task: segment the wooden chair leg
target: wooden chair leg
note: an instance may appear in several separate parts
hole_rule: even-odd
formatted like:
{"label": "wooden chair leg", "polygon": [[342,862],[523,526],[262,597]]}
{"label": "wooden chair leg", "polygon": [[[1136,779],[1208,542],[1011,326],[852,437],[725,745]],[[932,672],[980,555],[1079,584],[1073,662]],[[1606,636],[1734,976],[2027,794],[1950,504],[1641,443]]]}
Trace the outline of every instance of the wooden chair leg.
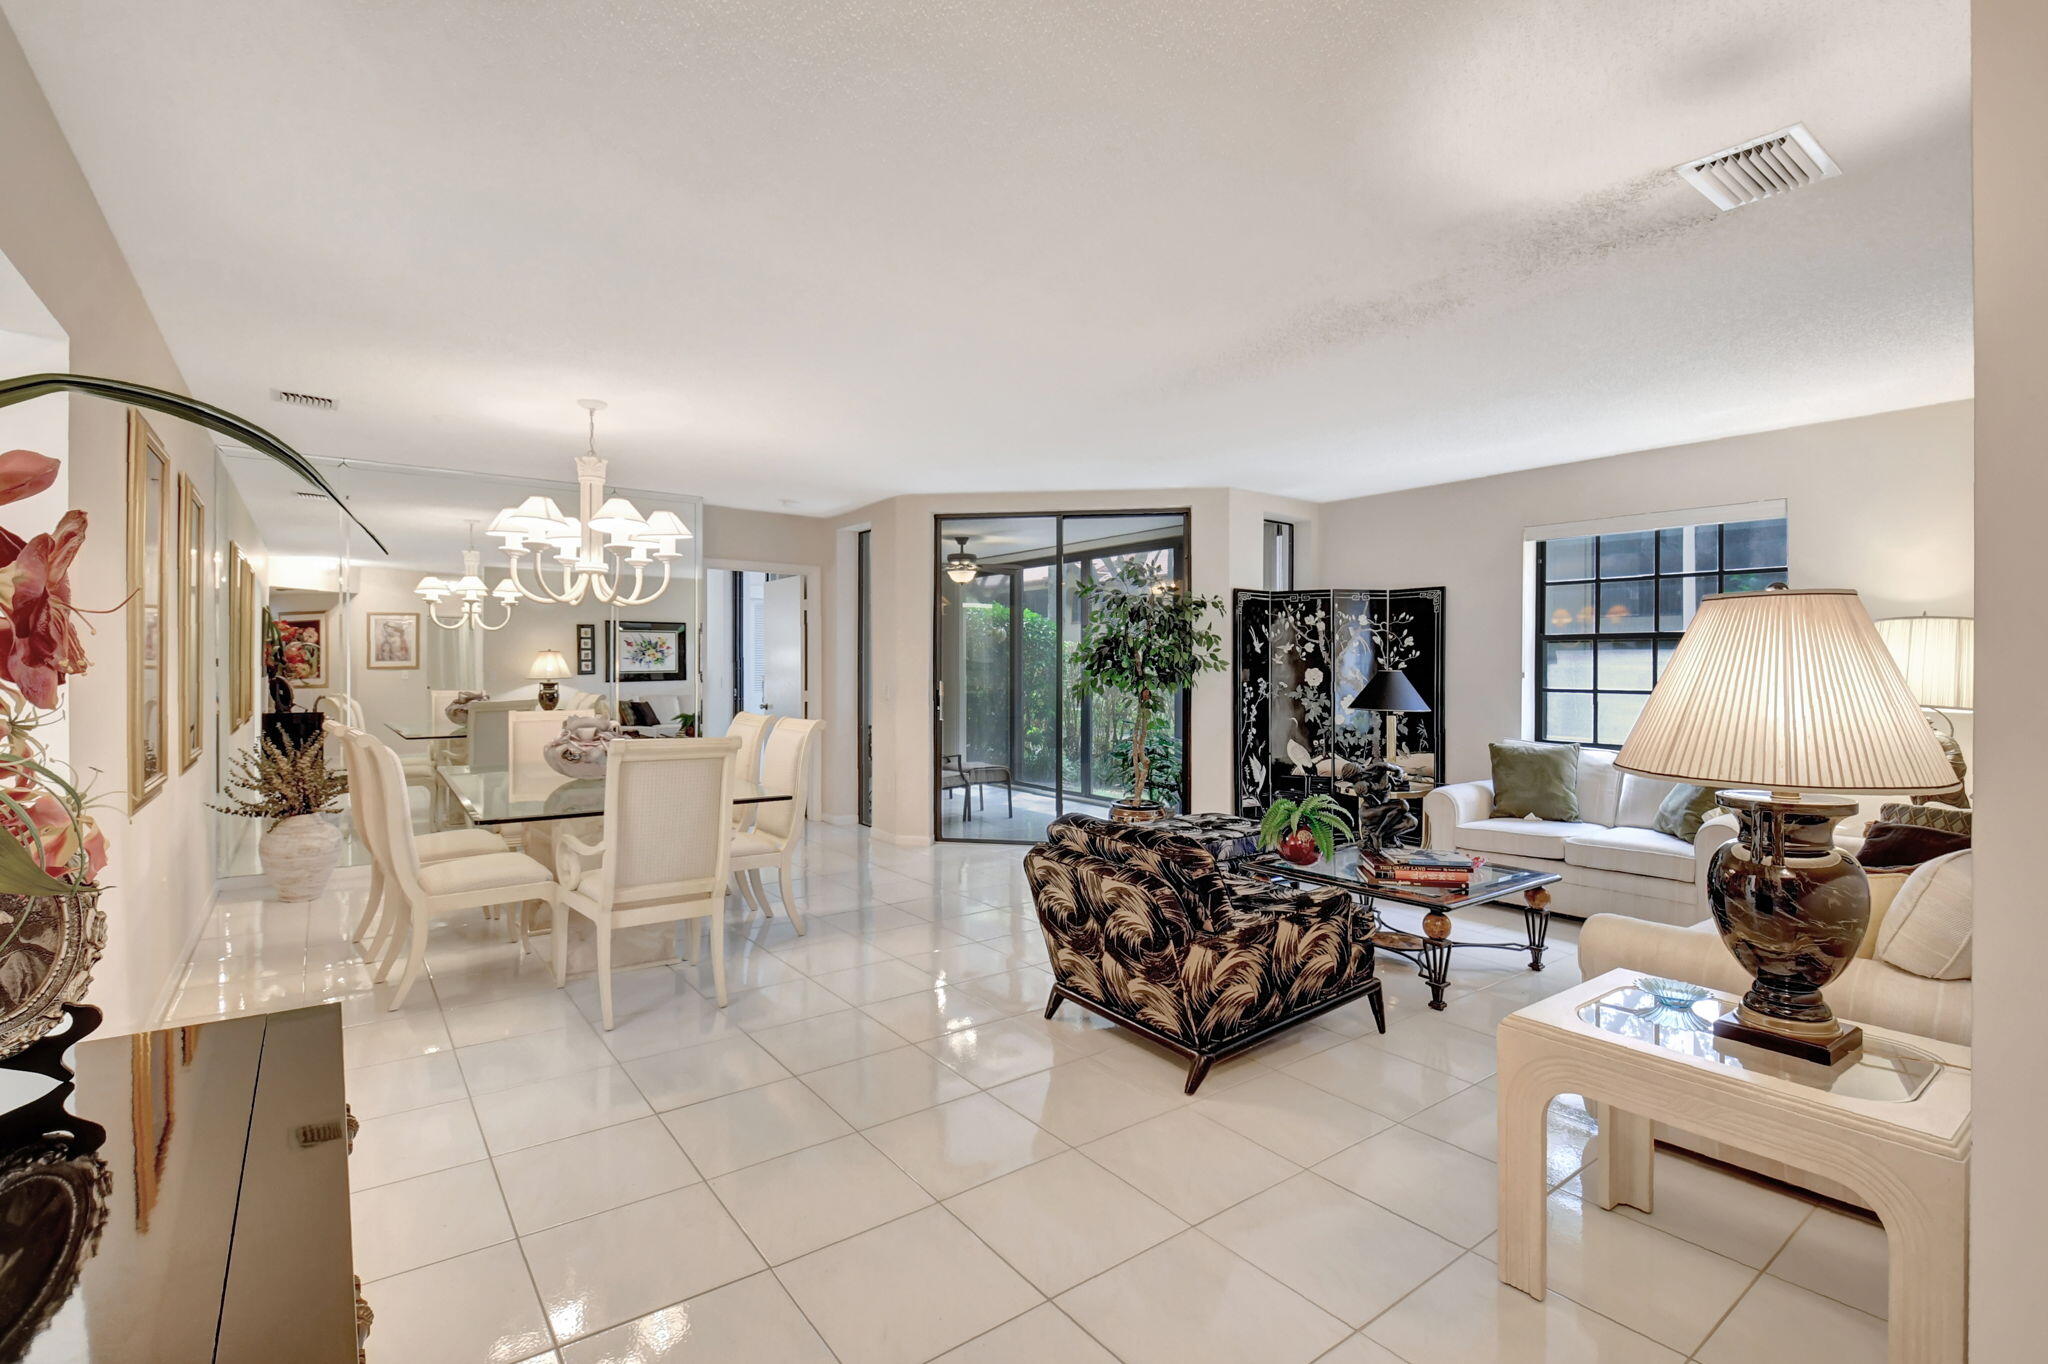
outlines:
{"label": "wooden chair leg", "polygon": [[709,917],[709,949],[711,956],[715,995],[719,1008],[725,1008],[728,1002],[723,945],[724,937],[724,905],[722,899]]}
{"label": "wooden chair leg", "polygon": [[789,862],[786,858],[777,866],[779,887],[785,911],[792,925],[800,936],[806,933],[805,923],[797,907],[794,893],[792,872]]}
{"label": "wooden chair leg", "polygon": [[566,983],[569,941],[569,930],[572,912],[567,906],[558,902],[552,906],[552,964],[555,981],[558,988],[562,988]]}
{"label": "wooden chair leg", "polygon": [[[392,998],[387,1007],[387,1011],[395,1011],[400,1007],[423,970],[428,927],[428,915],[423,909],[416,909],[411,916],[411,946],[405,968]],[[400,939],[394,936],[394,948]]]}
{"label": "wooden chair leg", "polygon": [[1064,997],[1055,989],[1050,993],[1044,1013],[1044,1018],[1051,1020],[1064,1002]]}
{"label": "wooden chair leg", "polygon": [[743,880],[754,902],[765,918],[773,918],[774,911],[767,894],[759,869],[749,869],[742,873]]}
{"label": "wooden chair leg", "polygon": [[382,868],[373,863],[369,886],[361,916],[351,936],[351,941],[360,945],[364,942],[377,918],[384,891]]}
{"label": "wooden chair leg", "polygon": [[611,970],[612,945],[611,940],[611,925],[608,919],[595,921],[596,933],[596,968],[598,976],[602,1021],[605,1031],[611,1031],[614,1026],[614,1015]]}
{"label": "wooden chair leg", "polygon": [[395,894],[386,909],[378,943],[373,948],[373,955],[379,955],[376,948],[381,947],[380,964],[373,978],[374,983],[381,984],[388,978],[409,935],[413,910],[409,900]]}
{"label": "wooden chair leg", "polygon": [[1190,1065],[1184,1092],[1191,1097],[1206,1077],[1214,1061],[1213,1057],[1203,1056],[1194,1059]]}

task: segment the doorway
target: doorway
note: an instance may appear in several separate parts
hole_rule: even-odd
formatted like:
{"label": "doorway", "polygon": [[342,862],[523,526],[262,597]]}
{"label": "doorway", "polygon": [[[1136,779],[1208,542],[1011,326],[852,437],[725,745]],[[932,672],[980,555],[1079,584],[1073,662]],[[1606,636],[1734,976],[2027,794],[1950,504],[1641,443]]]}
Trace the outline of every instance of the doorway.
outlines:
{"label": "doorway", "polygon": [[808,573],[798,568],[707,567],[703,665],[704,686],[702,734],[724,734],[735,714],[742,711],[799,717],[809,714],[808,620]]}
{"label": "doorway", "polygon": [[[935,517],[934,827],[941,840],[1028,842],[1041,840],[1051,820],[1070,810],[1105,816],[1112,801],[1129,794],[1129,756],[1136,703],[1128,696],[1076,696],[1069,662],[1086,626],[1087,600],[1079,585],[1103,582],[1127,563],[1138,562],[1170,581],[1185,582],[1189,517],[1185,510]],[[1153,796],[1175,809],[1187,808],[1183,743],[1188,729],[1185,692],[1158,712],[1146,744],[1155,768]]]}
{"label": "doorway", "polygon": [[864,529],[857,533],[856,562],[857,634],[856,639],[856,742],[857,820],[862,827],[873,827],[872,671],[872,530]]}

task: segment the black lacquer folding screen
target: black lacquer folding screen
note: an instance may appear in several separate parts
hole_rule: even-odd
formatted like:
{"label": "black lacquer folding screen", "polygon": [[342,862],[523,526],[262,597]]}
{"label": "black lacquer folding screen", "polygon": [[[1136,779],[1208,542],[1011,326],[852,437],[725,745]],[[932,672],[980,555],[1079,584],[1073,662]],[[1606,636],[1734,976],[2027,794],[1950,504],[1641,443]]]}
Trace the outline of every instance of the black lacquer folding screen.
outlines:
{"label": "black lacquer folding screen", "polygon": [[1436,782],[1444,756],[1445,590],[1439,587],[1384,590],[1343,589],[1273,592],[1240,589],[1234,594],[1235,790],[1236,811],[1256,817],[1275,796],[1330,790],[1335,782],[1383,756],[1383,716],[1348,709],[1385,654],[1408,678],[1432,710],[1396,717],[1393,761],[1407,770],[1416,787]]}

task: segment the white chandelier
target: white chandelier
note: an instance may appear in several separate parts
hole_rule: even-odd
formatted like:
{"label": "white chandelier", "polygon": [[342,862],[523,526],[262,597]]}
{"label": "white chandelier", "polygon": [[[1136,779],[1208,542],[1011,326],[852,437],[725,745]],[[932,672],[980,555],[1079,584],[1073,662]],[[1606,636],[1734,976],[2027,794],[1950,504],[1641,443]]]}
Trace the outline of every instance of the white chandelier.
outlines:
{"label": "white chandelier", "polygon": [[[537,494],[499,512],[486,531],[499,537],[509,561],[508,578],[498,589],[513,588],[506,600],[521,599],[546,604],[578,605],[588,595],[603,603],[634,607],[654,601],[666,590],[679,543],[694,534],[675,512],[663,509],[644,517],[628,499],[604,496],[607,462],[595,452],[595,414],[607,404],[592,398],[578,401],[589,414],[588,452],[576,459],[580,514],[568,517],[552,499]],[[522,561],[532,553],[534,587],[521,578]],[[659,582],[646,581],[651,564],[660,564]],[[551,557],[556,567],[551,571],[542,559]]]}
{"label": "white chandelier", "polygon": [[[459,629],[472,625],[484,630],[498,630],[509,624],[513,604],[520,599],[519,590],[509,578],[499,582],[495,589],[487,589],[480,575],[480,554],[475,548],[468,548],[463,553],[463,576],[451,582],[435,576],[423,577],[413,590],[430,604],[428,614],[434,624],[447,629]],[[503,606],[503,615],[495,625],[483,620],[483,602],[496,599]],[[438,604],[451,597],[458,598],[461,613],[453,620],[442,619]]]}

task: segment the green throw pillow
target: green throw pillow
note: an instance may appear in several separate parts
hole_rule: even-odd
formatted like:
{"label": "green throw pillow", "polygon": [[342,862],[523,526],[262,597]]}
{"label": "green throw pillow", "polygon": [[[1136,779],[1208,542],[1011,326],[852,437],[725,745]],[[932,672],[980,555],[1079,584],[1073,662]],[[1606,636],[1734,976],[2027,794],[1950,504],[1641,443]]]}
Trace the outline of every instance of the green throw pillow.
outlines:
{"label": "green throw pillow", "polygon": [[1579,761],[1579,745],[1497,740],[1489,745],[1494,789],[1492,815],[1504,818],[1534,817],[1554,821],[1575,821],[1580,816],[1576,789]]}
{"label": "green throw pillow", "polygon": [[1662,801],[1653,822],[1654,830],[1692,842],[1709,813],[1719,805],[1717,789],[1681,783],[1674,786]]}

